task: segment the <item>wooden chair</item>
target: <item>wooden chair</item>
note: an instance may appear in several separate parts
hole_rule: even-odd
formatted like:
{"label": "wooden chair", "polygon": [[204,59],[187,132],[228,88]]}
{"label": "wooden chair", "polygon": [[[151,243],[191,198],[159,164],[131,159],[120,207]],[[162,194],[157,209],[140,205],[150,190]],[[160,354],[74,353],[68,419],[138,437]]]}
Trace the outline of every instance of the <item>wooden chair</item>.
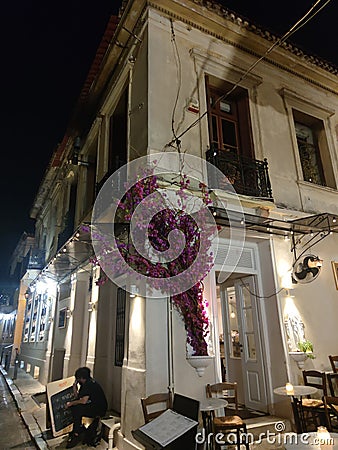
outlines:
{"label": "wooden chair", "polygon": [[315,387],[321,391],[321,398],[311,398],[310,395],[302,399],[302,406],[306,419],[312,422],[315,428],[320,425],[325,425],[326,423],[325,415],[323,398],[327,395],[327,387],[326,376],[325,372],[322,372],[314,370],[304,370],[303,375],[304,385],[309,386]]}
{"label": "wooden chair", "polygon": [[327,373],[327,378],[330,395],[330,396],[334,397],[338,397],[338,373],[329,373],[328,375]]}
{"label": "wooden chair", "polygon": [[145,421],[146,424],[157,417],[172,406],[171,397],[170,393],[157,393],[141,399],[142,408]]}
{"label": "wooden chair", "polygon": [[329,431],[337,431],[338,427],[338,397],[326,396],[323,398],[325,413],[326,421],[326,425]]}
{"label": "wooden chair", "polygon": [[[241,444],[245,446],[247,450],[249,450],[249,443],[247,440],[247,430],[246,425],[238,415],[226,415],[219,417],[213,416],[213,431],[215,436],[219,433],[225,434],[223,440],[227,445],[226,436],[227,434],[231,433],[233,439],[234,433],[236,436],[236,442],[231,442],[231,444],[236,444],[238,449],[240,450]],[[211,385],[207,383],[206,390],[207,399],[215,397],[225,399],[230,403],[234,404],[234,414],[238,413],[237,383],[224,382]],[[216,442],[216,449],[222,446]],[[230,390],[232,394],[228,394]]]}
{"label": "wooden chair", "polygon": [[338,355],[332,356],[333,355],[329,355],[330,365],[331,363],[332,370],[334,373],[338,373]]}

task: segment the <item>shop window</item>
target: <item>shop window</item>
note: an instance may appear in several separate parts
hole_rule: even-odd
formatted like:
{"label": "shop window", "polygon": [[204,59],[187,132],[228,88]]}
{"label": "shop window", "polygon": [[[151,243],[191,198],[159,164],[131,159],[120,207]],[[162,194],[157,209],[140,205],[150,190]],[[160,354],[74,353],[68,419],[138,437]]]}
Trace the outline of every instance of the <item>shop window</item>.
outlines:
{"label": "shop window", "polygon": [[315,184],[334,188],[336,187],[325,132],[323,121],[295,110],[294,109],[293,114],[299,156],[302,170],[303,180]]}
{"label": "shop window", "polygon": [[125,329],[125,324],[126,302],[126,291],[122,288],[118,288],[117,292],[116,315],[116,323],[115,346],[115,366],[122,367],[123,363],[124,353]]}

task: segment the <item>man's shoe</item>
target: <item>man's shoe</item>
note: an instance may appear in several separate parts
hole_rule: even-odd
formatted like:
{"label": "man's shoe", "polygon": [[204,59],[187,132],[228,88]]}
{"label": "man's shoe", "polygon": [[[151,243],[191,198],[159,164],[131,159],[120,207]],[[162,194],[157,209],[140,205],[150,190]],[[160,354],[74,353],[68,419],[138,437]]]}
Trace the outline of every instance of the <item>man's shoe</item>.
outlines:
{"label": "man's shoe", "polygon": [[81,443],[82,440],[80,435],[73,435],[68,439],[67,443],[66,448],[72,448],[76,446],[77,444]]}

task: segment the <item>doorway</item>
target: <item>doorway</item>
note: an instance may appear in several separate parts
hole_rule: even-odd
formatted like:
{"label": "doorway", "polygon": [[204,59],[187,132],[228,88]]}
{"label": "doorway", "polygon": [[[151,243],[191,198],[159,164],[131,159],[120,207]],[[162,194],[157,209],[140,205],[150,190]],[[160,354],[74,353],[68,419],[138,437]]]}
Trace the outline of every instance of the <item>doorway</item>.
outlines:
{"label": "doorway", "polygon": [[239,403],[248,408],[267,413],[267,399],[262,346],[260,332],[261,326],[258,299],[256,292],[256,281],[254,275],[239,277],[236,273],[236,279],[229,278],[226,282],[217,286],[218,323],[220,339],[220,351],[223,381],[237,382]]}

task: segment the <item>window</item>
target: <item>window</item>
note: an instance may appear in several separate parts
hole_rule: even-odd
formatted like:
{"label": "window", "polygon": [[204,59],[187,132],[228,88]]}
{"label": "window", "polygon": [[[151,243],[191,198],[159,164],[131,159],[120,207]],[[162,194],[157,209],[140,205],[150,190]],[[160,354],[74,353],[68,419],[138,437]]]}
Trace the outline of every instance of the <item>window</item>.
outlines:
{"label": "window", "polygon": [[109,151],[109,162],[108,173],[111,174],[117,170],[118,168],[127,163],[127,136],[128,114],[128,91],[127,87],[122,94],[110,119]]}
{"label": "window", "polygon": [[314,186],[324,186],[336,189],[335,171],[331,157],[334,153],[334,140],[331,132],[332,126],[330,122],[335,111],[322,104],[317,104],[293,91],[283,87],[281,92],[285,105],[292,130],[292,136],[297,175],[298,180],[310,183]]}
{"label": "window", "polygon": [[210,143],[213,148],[238,155],[246,156],[252,158],[254,153],[253,149],[251,129],[249,114],[248,95],[246,90],[238,87],[225,99],[221,99],[224,94],[232,89],[233,85],[229,83],[219,81],[217,86],[211,85],[209,81],[209,76],[206,80],[208,101]]}
{"label": "window", "polygon": [[116,324],[115,347],[115,366],[122,367],[123,363],[124,353],[125,327],[126,298],[126,291],[122,288],[118,288],[117,293],[116,316]]}
{"label": "window", "polygon": [[335,182],[328,150],[324,127],[322,120],[310,116],[299,111],[293,110],[293,115],[299,156],[302,170],[303,180],[318,185],[327,186],[335,188]]}

